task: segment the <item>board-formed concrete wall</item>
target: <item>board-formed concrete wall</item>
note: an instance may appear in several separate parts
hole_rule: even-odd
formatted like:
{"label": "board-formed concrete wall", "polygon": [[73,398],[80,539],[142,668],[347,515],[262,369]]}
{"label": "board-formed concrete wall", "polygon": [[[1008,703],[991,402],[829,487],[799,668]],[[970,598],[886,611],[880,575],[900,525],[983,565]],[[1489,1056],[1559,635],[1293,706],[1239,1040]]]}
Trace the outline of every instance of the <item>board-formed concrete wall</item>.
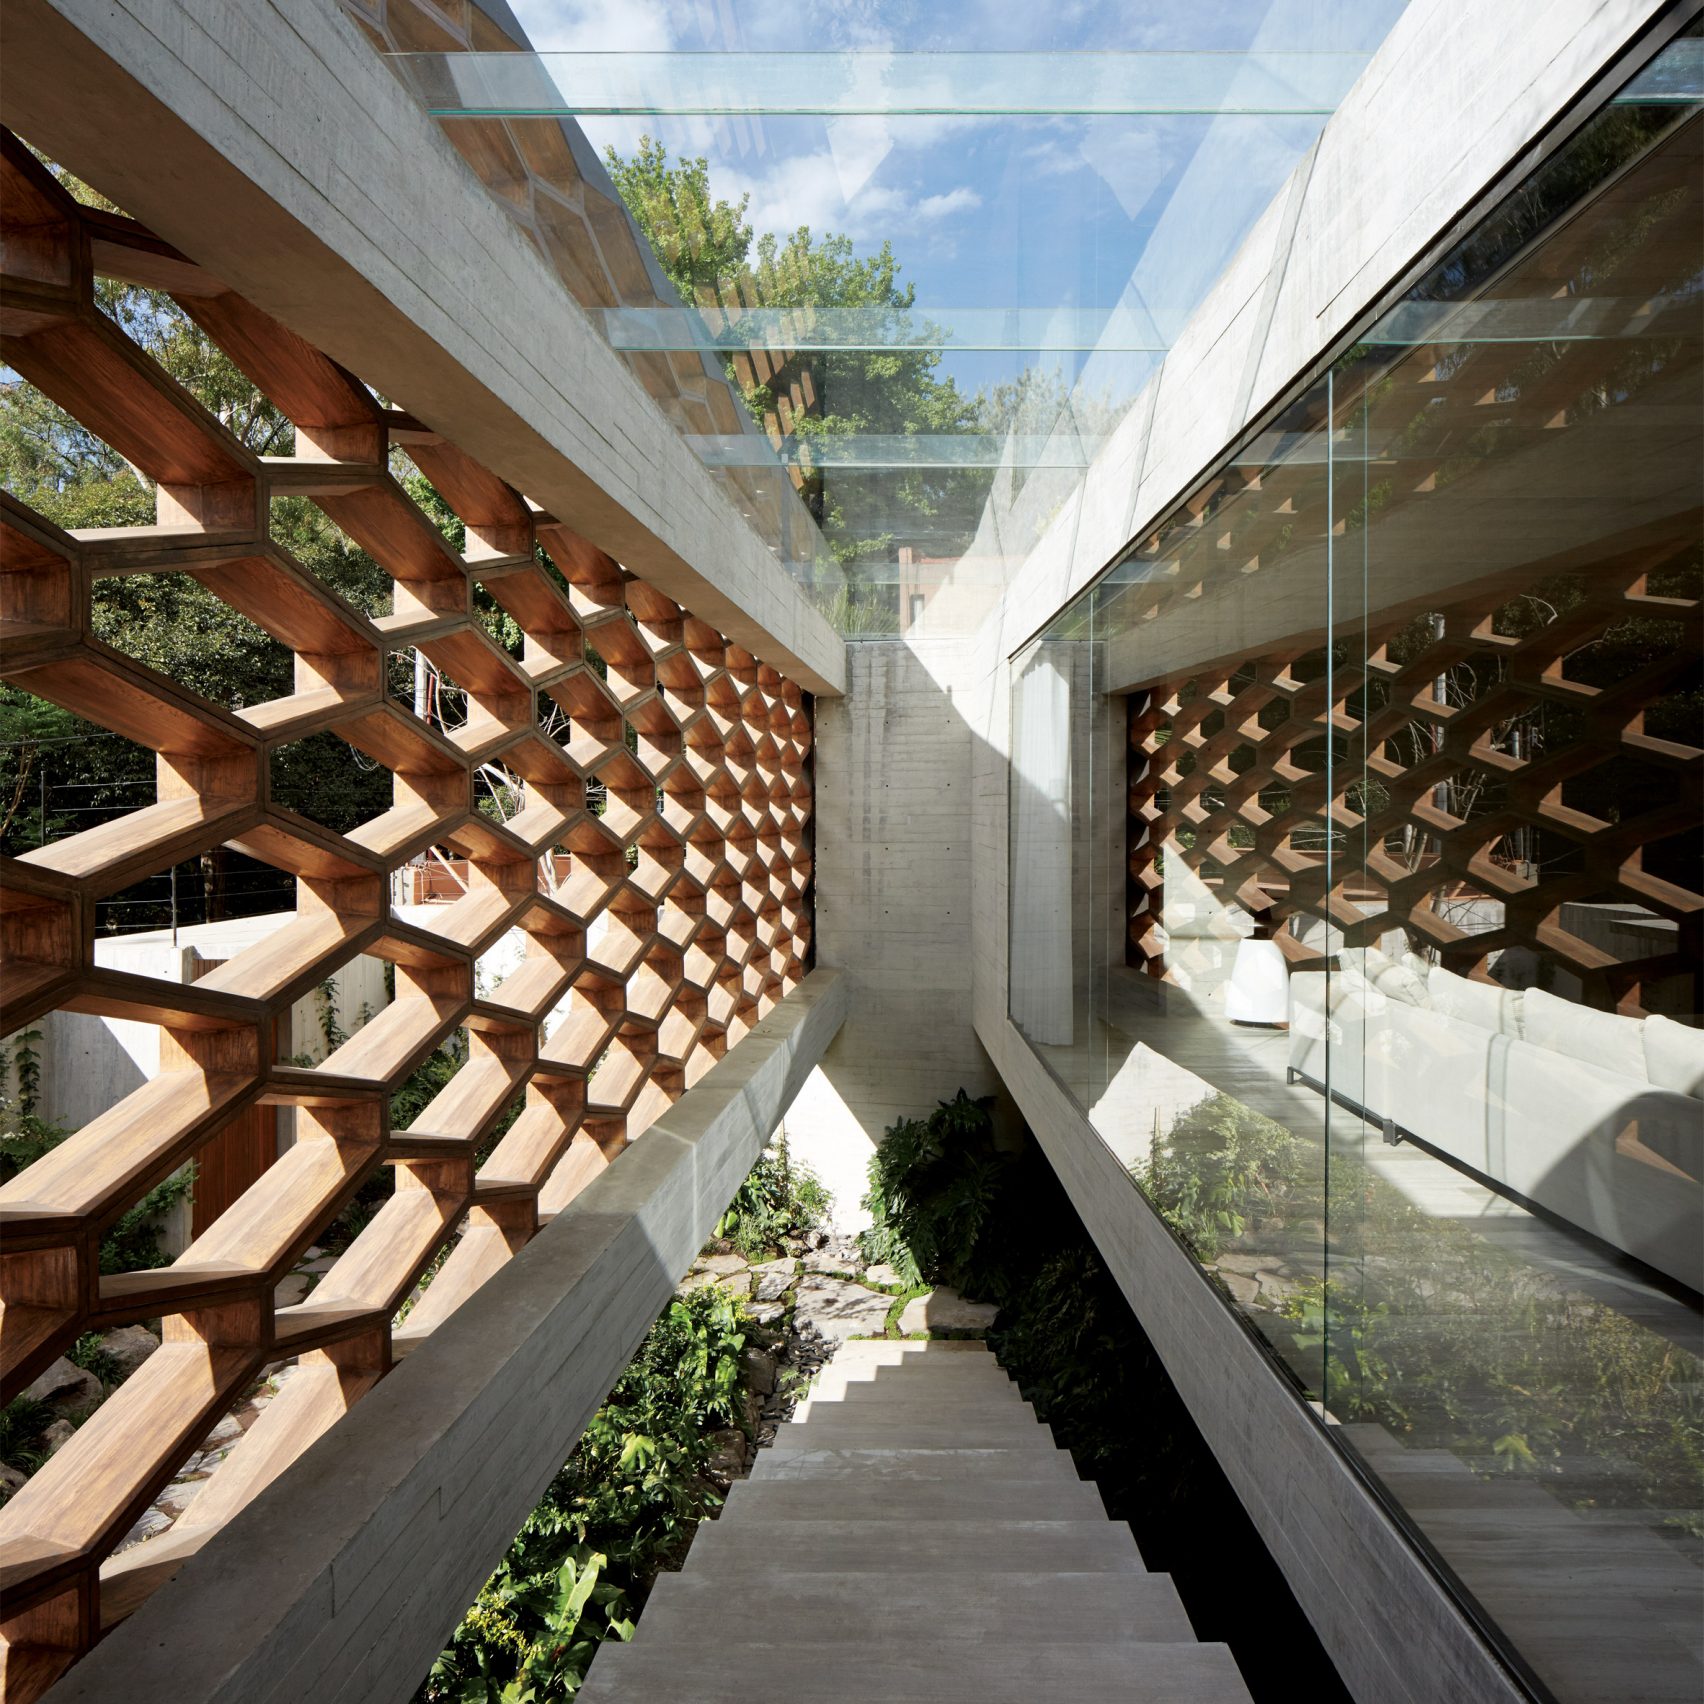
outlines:
{"label": "board-formed concrete wall", "polygon": [[656,1317],[846,1015],[846,981],[829,971],[814,972],[371,1393],[52,1689],[54,1704],[382,1704],[407,1700]]}
{"label": "board-formed concrete wall", "polygon": [[848,1021],[803,1092],[786,1124],[793,1155],[815,1169],[834,1193],[836,1224],[859,1229],[868,1155],[895,1118],[924,1113],[962,1087],[974,1095],[997,1092],[998,1083],[971,1025],[972,919],[970,885],[971,779],[974,740],[952,684],[968,671],[964,641],[867,642],[849,647],[848,695],[817,704],[816,939],[818,962],[839,967],[848,982]]}

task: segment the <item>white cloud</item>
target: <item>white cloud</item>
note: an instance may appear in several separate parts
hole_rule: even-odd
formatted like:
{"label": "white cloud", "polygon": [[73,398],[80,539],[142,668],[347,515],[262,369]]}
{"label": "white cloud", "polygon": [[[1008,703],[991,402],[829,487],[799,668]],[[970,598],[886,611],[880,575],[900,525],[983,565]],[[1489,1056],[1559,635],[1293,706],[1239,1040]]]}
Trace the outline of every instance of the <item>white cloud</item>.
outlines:
{"label": "white cloud", "polygon": [[663,51],[675,45],[664,0],[511,0],[512,8],[536,51],[619,52]]}
{"label": "white cloud", "polygon": [[932,222],[981,207],[982,197],[967,186],[961,185],[945,193],[927,196],[916,204],[915,212],[919,220]]}

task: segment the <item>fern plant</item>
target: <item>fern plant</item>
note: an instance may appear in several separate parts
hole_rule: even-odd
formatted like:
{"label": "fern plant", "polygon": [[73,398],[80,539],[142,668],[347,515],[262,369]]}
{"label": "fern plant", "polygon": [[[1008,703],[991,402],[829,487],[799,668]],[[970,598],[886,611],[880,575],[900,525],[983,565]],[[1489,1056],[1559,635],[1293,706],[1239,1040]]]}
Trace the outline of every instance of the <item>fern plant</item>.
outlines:
{"label": "fern plant", "polygon": [[891,1265],[906,1284],[947,1283],[974,1291],[984,1267],[977,1248],[995,1211],[1012,1158],[995,1147],[990,1097],[973,1099],[961,1088],[952,1101],[943,1101],[924,1119],[900,1119],[890,1126],[868,1165],[869,1189],[862,1202],[874,1223],[859,1239],[866,1260]]}

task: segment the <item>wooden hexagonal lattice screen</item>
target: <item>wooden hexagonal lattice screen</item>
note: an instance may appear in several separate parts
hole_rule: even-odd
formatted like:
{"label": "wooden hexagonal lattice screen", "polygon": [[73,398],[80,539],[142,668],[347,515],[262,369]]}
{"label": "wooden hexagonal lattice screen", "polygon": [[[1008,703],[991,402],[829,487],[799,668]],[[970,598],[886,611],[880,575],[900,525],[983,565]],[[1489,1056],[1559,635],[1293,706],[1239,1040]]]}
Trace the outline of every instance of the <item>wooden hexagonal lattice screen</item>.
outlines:
{"label": "wooden hexagonal lattice screen", "polygon": [[[1573,980],[1588,1004],[1642,1014],[1654,984],[1681,978],[1678,1009],[1693,1010],[1703,902],[1695,875],[1704,752],[1687,741],[1701,627],[1694,548],[1667,543],[1631,549],[1588,570],[1528,579],[1420,614],[1375,621],[1335,654],[1304,642],[1134,693],[1129,701],[1129,961],[1161,979],[1171,975],[1163,913],[1167,859],[1179,859],[1225,902],[1263,920],[1297,967],[1322,963],[1319,922],[1350,948],[1397,929],[1458,971],[1485,977],[1493,955],[1516,948]],[[1633,623],[1645,637],[1642,665],[1626,674],[1598,642]],[[1586,925],[1608,901],[1634,921],[1609,937]]]}
{"label": "wooden hexagonal lattice screen", "polygon": [[[155,487],[157,525],[66,533],[7,497],[1,579],[7,680],[157,753],[158,802],[4,862],[5,1033],[56,1009],[159,1026],[162,1070],[0,1189],[6,1398],[86,1331],[161,1317],[165,1341],[4,1508],[10,1697],[30,1698],[282,1470],[749,1029],[807,970],[810,936],[811,717],[802,691],[518,495],[434,430],[383,404],[346,371],[127,219],[79,204],[14,138],[4,137],[5,361]],[[232,847],[294,880],[294,918],[190,984],[95,965],[94,909],[105,897],[212,847]],[[187,575],[293,655],[294,692],[238,709],[210,702],[95,637],[90,596],[103,576]],[[99,1242],[120,1215],[254,1106],[291,1107],[296,1137],[162,1270],[100,1273]],[[162,289],[294,427],[292,455],[257,455],[166,374],[96,303],[97,274]],[[394,776],[394,803],[350,833],[335,833],[273,799],[270,763],[288,745],[328,732]],[[316,1065],[281,1062],[274,1029],[281,1012],[359,954],[389,962],[395,997]],[[260,1368],[289,1357],[298,1370],[169,1533],[108,1555]],[[360,613],[279,547],[269,520],[277,498],[308,499],[392,581],[388,614]],[[305,1301],[276,1306],[275,1285],[382,1167],[396,1186]],[[465,1031],[465,1063],[405,1129],[391,1128],[390,1092],[455,1031]],[[392,880],[426,855],[454,869],[458,895],[422,923],[398,918]],[[388,665],[410,653],[465,713],[420,715]],[[481,994],[475,964],[516,929],[526,938],[516,968]],[[395,476],[398,446],[436,496],[436,523]],[[505,809],[475,808],[479,776],[496,777]],[[438,1260],[434,1282],[400,1322],[397,1310]]]}

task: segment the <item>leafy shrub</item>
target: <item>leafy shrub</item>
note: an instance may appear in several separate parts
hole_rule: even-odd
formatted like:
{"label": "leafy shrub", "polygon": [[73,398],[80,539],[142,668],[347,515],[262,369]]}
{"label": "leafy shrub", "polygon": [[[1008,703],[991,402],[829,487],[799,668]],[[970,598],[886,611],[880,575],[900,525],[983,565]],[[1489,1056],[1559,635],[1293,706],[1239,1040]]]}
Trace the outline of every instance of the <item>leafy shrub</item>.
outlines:
{"label": "leafy shrub", "polygon": [[70,1362],[97,1377],[103,1386],[110,1387],[120,1382],[123,1376],[121,1365],[117,1357],[103,1347],[101,1336],[97,1331],[83,1334],[68,1351],[66,1357]]}
{"label": "leafy shrub", "polygon": [[831,1200],[826,1188],[809,1169],[792,1163],[784,1139],[765,1152],[743,1182],[715,1231],[749,1261],[780,1253],[782,1238],[820,1226],[827,1218]]}
{"label": "leafy shrub", "polygon": [[0,1463],[26,1473],[33,1472],[44,1458],[39,1439],[56,1416],[53,1409],[46,1403],[21,1395],[0,1410]]}
{"label": "leafy shrub", "polygon": [[1131,1169],[1159,1212],[1202,1260],[1213,1260],[1224,1241],[1241,1237],[1250,1224],[1293,1207],[1292,1195],[1308,1176],[1310,1161],[1319,1172],[1318,1152],[1278,1122],[1219,1092],[1196,1104],[1175,1121],[1163,1139],[1156,1135],[1147,1163]]}
{"label": "leafy shrub", "polygon": [[742,1309],[721,1290],[705,1288],[676,1299],[658,1319],[430,1673],[418,1696],[426,1704],[471,1700],[481,1704],[522,1704],[573,1697],[602,1639],[630,1637],[636,1607],[658,1570],[681,1556],[698,1521],[720,1503],[707,1475],[712,1433],[738,1424],[743,1385],[742,1355],[749,1323]]}
{"label": "leafy shrub", "polygon": [[980,1241],[994,1211],[1012,1162],[1010,1155],[995,1148],[990,1098],[971,1099],[961,1087],[952,1101],[943,1101],[925,1118],[896,1120],[868,1162],[869,1189],[862,1203],[875,1222],[859,1239],[867,1261],[892,1265],[907,1285],[942,1282],[979,1293],[990,1283],[989,1262],[981,1258]]}

